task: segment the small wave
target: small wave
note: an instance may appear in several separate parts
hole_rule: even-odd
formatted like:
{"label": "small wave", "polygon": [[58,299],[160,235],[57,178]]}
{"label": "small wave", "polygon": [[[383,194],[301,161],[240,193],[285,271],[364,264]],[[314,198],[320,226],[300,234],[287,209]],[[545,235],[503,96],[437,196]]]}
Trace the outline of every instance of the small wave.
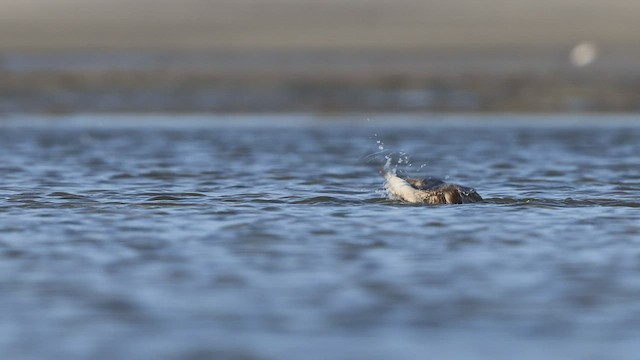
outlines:
{"label": "small wave", "polygon": [[292,204],[310,204],[329,203],[333,203],[342,202],[342,200],[341,199],[329,196],[318,196],[314,197],[308,198],[305,199],[292,202]]}
{"label": "small wave", "polygon": [[54,197],[69,199],[81,199],[85,198],[85,196],[79,195],[74,194],[65,192],[53,192],[49,194],[47,196]]}
{"label": "small wave", "polygon": [[148,178],[157,179],[171,179],[175,178],[179,176],[179,174],[173,172],[161,171],[150,171],[152,172],[147,172],[140,174],[140,176]]}
{"label": "small wave", "polygon": [[138,206],[149,207],[195,207],[201,205],[196,203],[178,202],[167,200],[163,201],[147,201],[135,204]]}
{"label": "small wave", "polygon": [[46,196],[57,198],[63,200],[76,200],[91,201],[95,201],[89,197],[82,195],[75,194],[66,192],[53,192],[49,194]]}
{"label": "small wave", "polygon": [[160,196],[164,195],[179,196],[206,196],[205,194],[194,192],[143,192],[139,194],[141,195],[148,196]]}
{"label": "small wave", "polygon": [[197,206],[203,204],[195,198],[203,198],[207,195],[196,193],[168,193],[164,194],[152,193],[147,193],[144,195],[151,196],[138,205],[149,206],[161,206],[174,207]]}
{"label": "small wave", "polygon": [[282,204],[287,202],[282,200],[276,199],[252,199],[254,200],[250,200],[250,202],[254,203],[271,204]]}
{"label": "small wave", "polygon": [[358,199],[353,199],[341,198],[330,196],[317,196],[291,201],[290,204],[319,204],[336,205],[353,206],[371,204],[388,204],[395,203],[386,198],[382,198]]}
{"label": "small wave", "polygon": [[615,199],[576,199],[572,198],[558,199],[534,198],[488,198],[483,201],[489,203],[507,205],[528,205],[554,207],[592,207],[596,206],[609,207],[640,207],[640,202],[619,200]]}
{"label": "small wave", "polygon": [[167,180],[179,178],[196,177],[198,176],[198,174],[186,173],[182,173],[167,171],[152,171],[139,174],[140,177],[162,180]]}
{"label": "small wave", "polygon": [[148,199],[145,201],[177,201],[182,200],[182,198],[174,196],[168,195],[158,195],[160,196],[155,196]]}
{"label": "small wave", "polygon": [[182,193],[178,193],[174,194],[177,196],[186,197],[206,197],[207,195],[202,193],[194,192],[183,192]]}
{"label": "small wave", "polygon": [[9,166],[0,166],[0,173],[5,173],[9,174],[11,173],[22,172],[26,170],[21,167]]}
{"label": "small wave", "polygon": [[34,202],[39,201],[42,197],[40,194],[36,193],[23,193],[15,195],[14,195],[7,198],[7,201],[12,202]]}
{"label": "small wave", "polygon": [[147,192],[140,195],[146,196],[150,197],[145,201],[177,201],[184,200],[190,198],[206,197],[206,195],[201,193],[193,192],[166,193]]}
{"label": "small wave", "polygon": [[125,172],[124,173],[120,173],[112,175],[110,178],[110,180],[114,180],[127,179],[134,178],[135,176],[129,173]]}

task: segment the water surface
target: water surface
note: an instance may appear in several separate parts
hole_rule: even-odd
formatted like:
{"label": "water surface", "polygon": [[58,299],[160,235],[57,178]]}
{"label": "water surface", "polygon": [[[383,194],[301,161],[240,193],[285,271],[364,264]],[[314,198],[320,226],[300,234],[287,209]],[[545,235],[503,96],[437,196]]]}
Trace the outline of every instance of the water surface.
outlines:
{"label": "water surface", "polygon": [[[640,350],[640,199],[640,123],[624,117],[433,117],[323,118],[302,115],[237,117],[103,116],[86,115],[50,118],[18,117],[0,119],[0,333],[0,350],[7,358],[178,359],[381,359],[466,358],[511,359],[516,352],[519,359],[632,359]],[[403,173],[434,176],[475,188],[487,201],[476,204],[435,206],[406,205],[386,199],[378,171],[388,155]]]}

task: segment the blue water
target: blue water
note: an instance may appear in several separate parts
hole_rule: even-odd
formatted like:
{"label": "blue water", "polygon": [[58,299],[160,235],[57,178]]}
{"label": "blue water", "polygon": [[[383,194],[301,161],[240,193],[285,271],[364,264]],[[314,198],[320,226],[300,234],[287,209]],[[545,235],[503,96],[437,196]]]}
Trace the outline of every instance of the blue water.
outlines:
{"label": "blue water", "polygon": [[[117,116],[78,115],[55,117],[15,116],[0,118],[0,352],[5,359],[514,359],[632,359],[638,357],[640,328],[640,122],[628,116],[434,116],[318,117],[304,115],[236,116]],[[400,173],[416,176],[434,176],[477,189],[486,201],[476,204],[429,206],[410,205],[387,200],[378,170],[389,156]]]}

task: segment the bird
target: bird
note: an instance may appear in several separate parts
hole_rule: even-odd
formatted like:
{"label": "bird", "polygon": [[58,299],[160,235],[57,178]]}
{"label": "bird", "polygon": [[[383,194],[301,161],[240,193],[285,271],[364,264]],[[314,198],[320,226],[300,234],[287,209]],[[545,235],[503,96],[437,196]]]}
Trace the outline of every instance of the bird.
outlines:
{"label": "bird", "polygon": [[448,183],[436,178],[425,178],[421,179],[411,178],[401,178],[393,172],[383,168],[382,173],[385,179],[385,188],[391,199],[417,204],[462,204],[479,202],[483,200],[481,196],[472,188],[466,187],[460,185]]}

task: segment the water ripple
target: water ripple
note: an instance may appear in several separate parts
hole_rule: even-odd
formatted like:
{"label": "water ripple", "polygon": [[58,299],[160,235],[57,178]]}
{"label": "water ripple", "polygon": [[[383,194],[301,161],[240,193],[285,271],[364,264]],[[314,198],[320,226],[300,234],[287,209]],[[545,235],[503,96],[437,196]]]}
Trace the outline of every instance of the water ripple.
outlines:
{"label": "water ripple", "polygon": [[[461,353],[461,344],[512,350],[488,352],[487,358],[509,359],[515,352],[527,359],[546,358],[630,358],[638,353],[640,275],[640,227],[638,223],[640,131],[637,126],[583,126],[577,121],[566,126],[516,125],[491,126],[476,118],[466,122],[431,122],[426,115],[414,123],[396,124],[391,114],[386,124],[343,124],[319,120],[311,126],[278,126],[220,124],[206,115],[201,125],[184,127],[179,116],[161,127],[152,122],[128,126],[92,125],[95,118],[76,115],[90,125],[65,125],[63,119],[27,127],[6,127],[0,118],[2,155],[0,197],[0,305],[3,311],[0,348],[4,358],[236,358],[247,357],[283,359],[314,357],[379,359],[384,358],[472,358],[480,352]],[[427,206],[388,200],[377,167],[385,164],[385,155],[395,159],[399,170],[415,176],[433,176],[476,188],[486,201],[475,204]],[[550,348],[571,345],[569,356],[556,356]],[[619,339],[631,339],[624,350],[617,350]]]}

